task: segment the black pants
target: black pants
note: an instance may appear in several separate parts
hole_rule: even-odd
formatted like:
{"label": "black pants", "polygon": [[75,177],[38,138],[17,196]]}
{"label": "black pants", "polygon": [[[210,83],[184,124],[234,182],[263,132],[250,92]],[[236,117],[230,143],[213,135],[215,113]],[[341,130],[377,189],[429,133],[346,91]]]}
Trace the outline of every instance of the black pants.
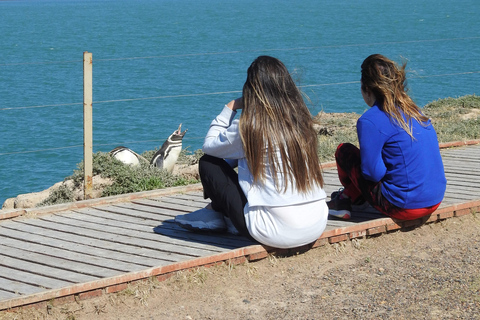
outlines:
{"label": "black pants", "polygon": [[222,159],[207,155],[203,155],[199,162],[199,172],[204,192],[204,199],[210,198],[212,207],[216,211],[220,212],[229,217],[234,225],[241,234],[249,239],[253,240],[247,229],[243,210],[247,202],[247,200],[239,184],[238,175],[228,163]]}

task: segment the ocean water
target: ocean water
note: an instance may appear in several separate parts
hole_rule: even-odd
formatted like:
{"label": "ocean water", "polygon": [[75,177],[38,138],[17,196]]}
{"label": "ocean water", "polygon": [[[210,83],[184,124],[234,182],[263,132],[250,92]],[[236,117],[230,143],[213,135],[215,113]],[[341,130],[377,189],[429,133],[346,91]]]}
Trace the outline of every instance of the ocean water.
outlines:
{"label": "ocean water", "polygon": [[19,194],[40,191],[69,176],[83,158],[83,51],[93,53],[93,129],[94,151],[108,151],[123,144],[139,153],[156,148],[182,123],[188,131],[183,144],[192,151],[201,147],[208,125],[224,104],[240,95],[248,66],[259,55],[272,55],[282,60],[293,74],[298,84],[310,99],[309,106],[313,115],[319,112],[363,112],[366,108],[359,91],[360,65],[367,55],[381,53],[399,62],[406,61],[409,75],[410,94],[420,106],[440,98],[478,94],[480,81],[480,2],[476,0],[401,0],[397,1],[367,0],[360,1],[346,0],[139,0],[133,1],[111,0],[24,0],[20,1],[0,1],[0,201]]}

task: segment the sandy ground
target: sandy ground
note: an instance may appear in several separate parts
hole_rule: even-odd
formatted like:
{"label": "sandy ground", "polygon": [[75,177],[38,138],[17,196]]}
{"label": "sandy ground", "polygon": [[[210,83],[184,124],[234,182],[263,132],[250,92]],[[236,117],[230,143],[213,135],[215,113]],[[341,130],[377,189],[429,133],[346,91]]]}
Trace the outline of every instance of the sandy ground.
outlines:
{"label": "sandy ground", "polygon": [[260,261],[234,266],[224,265],[181,273],[163,282],[149,281],[132,286],[123,292],[57,306],[54,301],[48,308],[19,310],[7,313],[0,313],[0,319],[217,319],[480,319],[480,216],[472,214],[459,218],[454,218],[406,231],[400,231],[375,237],[320,247],[302,254],[286,257],[269,257]]}

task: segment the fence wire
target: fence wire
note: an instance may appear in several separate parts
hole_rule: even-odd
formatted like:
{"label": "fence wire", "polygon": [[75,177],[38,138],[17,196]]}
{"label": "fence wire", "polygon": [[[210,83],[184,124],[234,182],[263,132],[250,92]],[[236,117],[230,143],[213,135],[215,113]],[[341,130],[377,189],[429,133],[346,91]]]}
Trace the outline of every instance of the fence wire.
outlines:
{"label": "fence wire", "polygon": [[[184,54],[118,58],[102,59],[95,59],[94,62],[135,60],[146,59],[157,59],[198,56],[219,55],[227,55],[243,53],[260,52],[290,51],[303,50],[313,50],[333,48],[358,47],[381,45],[436,42],[467,40],[478,40],[480,37],[461,37],[459,38],[453,38],[431,39],[367,43],[361,44],[350,44],[302,47],[286,48],[279,48],[244,50],[217,52],[193,53]],[[94,101],[93,104],[100,104],[120,102],[126,102],[152,100],[159,99],[170,99],[188,97],[193,97],[242,93],[238,90],[233,91],[211,92],[172,95],[119,99],[98,101]],[[80,102],[78,103],[48,104],[44,105],[12,107],[1,107],[0,111],[13,110],[19,110],[52,107],[79,106],[84,104]],[[63,61],[50,61],[7,63],[0,64],[0,66],[41,65],[44,64],[56,64],[83,63],[83,60],[67,60]],[[0,156],[9,155],[44,152],[76,148],[82,148],[84,144],[68,146],[24,151],[0,153]],[[407,77],[409,79],[422,78],[443,77],[476,74],[480,73],[480,71],[473,71],[416,76]],[[309,88],[327,86],[355,84],[359,84],[361,81],[346,81],[340,82],[325,83],[304,85],[298,86],[301,88]],[[150,142],[157,142],[163,140],[144,140],[140,141],[106,144],[96,144],[95,147],[113,145],[117,146],[119,145]],[[205,137],[189,137],[189,140],[197,140],[202,139]]]}

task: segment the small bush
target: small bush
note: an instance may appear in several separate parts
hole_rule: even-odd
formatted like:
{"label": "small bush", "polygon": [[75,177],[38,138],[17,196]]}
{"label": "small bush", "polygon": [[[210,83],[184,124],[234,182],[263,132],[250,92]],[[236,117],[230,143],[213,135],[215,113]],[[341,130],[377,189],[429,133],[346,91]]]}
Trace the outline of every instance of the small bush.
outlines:
{"label": "small bush", "polygon": [[[174,175],[166,171],[151,166],[147,163],[141,162],[139,166],[126,165],[120,161],[112,157],[109,153],[98,152],[93,155],[93,175],[100,175],[105,178],[110,178],[114,181],[112,185],[105,187],[102,196],[107,196],[145,191],[197,183],[198,181],[194,179],[189,180],[182,177]],[[78,169],[74,170],[74,174],[66,179],[72,179],[77,187],[82,184],[84,177],[84,164],[83,161],[77,165]],[[141,155],[148,160],[151,159],[156,151],[150,151]],[[188,156],[186,150],[184,157]]]}
{"label": "small bush", "polygon": [[174,175],[164,170],[160,170],[147,164],[142,164],[138,166],[131,166],[121,163],[121,167],[109,172],[108,175],[101,174],[102,176],[112,178],[115,182],[104,189],[103,196],[107,196],[130,193],[165,188],[190,184],[198,182],[197,180],[187,180],[182,177]]}
{"label": "small bush", "polygon": [[197,164],[202,156],[204,155],[203,151],[200,149],[193,151],[193,153],[189,151],[187,146],[187,148],[183,149],[177,161],[178,164],[191,165]]}
{"label": "small bush", "polygon": [[74,195],[73,190],[64,185],[61,185],[61,186],[51,191],[48,197],[37,206],[46,206],[56,204],[66,203],[73,202],[74,200]]}

